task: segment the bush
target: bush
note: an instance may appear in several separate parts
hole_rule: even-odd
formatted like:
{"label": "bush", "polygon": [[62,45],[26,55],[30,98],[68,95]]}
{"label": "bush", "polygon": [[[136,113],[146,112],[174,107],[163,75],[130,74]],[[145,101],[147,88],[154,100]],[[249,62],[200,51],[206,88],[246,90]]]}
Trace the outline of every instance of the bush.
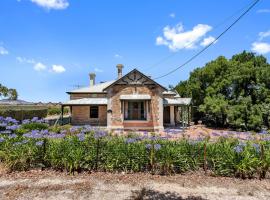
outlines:
{"label": "bush", "polygon": [[44,130],[48,128],[49,126],[48,124],[44,123],[31,122],[31,123],[26,124],[22,124],[21,129],[25,129],[30,131],[33,130]]}
{"label": "bush", "polygon": [[[49,107],[48,110],[48,114],[49,116],[54,115],[60,115],[61,113],[61,107],[57,106],[53,107]],[[63,111],[65,113],[63,114],[68,114],[69,112],[69,110],[66,106]]]}
{"label": "bush", "polygon": [[0,109],[0,116],[7,117],[11,117],[17,120],[19,120],[21,121],[25,119],[31,119],[35,117],[41,118],[45,118],[47,115],[47,108],[43,107],[35,106],[18,106],[14,107],[6,106],[1,106]]}

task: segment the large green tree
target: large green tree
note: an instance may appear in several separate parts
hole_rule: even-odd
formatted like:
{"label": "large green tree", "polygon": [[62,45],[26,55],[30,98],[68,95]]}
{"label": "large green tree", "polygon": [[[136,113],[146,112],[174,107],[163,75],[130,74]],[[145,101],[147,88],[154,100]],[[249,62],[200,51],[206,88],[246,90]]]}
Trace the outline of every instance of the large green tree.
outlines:
{"label": "large green tree", "polygon": [[4,87],[1,83],[0,86],[0,97],[8,98],[9,99],[16,100],[18,96],[18,94],[16,90],[17,89],[10,89],[5,86]]}
{"label": "large green tree", "polygon": [[246,130],[259,130],[264,127],[269,128],[270,120],[270,66],[265,57],[261,56],[257,56],[253,53],[244,51],[242,53],[235,55],[230,59],[221,56],[205,65],[204,67],[195,69],[190,75],[189,79],[185,81],[181,81],[175,88],[182,97],[192,97],[195,110],[194,115],[193,114],[195,120],[203,120],[207,125],[222,126],[222,127],[227,126],[234,128],[240,128]]}

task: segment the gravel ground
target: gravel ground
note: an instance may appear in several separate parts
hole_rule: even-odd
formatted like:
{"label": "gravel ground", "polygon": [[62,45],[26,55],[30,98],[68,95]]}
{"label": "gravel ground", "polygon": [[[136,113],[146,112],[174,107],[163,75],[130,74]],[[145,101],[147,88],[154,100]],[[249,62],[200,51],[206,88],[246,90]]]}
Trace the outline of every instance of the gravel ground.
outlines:
{"label": "gravel ground", "polygon": [[206,176],[200,172],[182,175],[164,176],[145,174],[140,173],[132,174],[93,173],[83,173],[72,175],[68,175],[62,172],[58,172],[47,170],[45,171],[33,170],[26,172],[5,173],[0,171],[0,199],[55,199],[59,200],[70,199],[100,199],[104,200],[139,199],[165,199],[174,200],[178,199],[183,200],[203,200],[207,199],[212,200],[224,199],[231,200],[235,199],[244,200],[256,200],[254,199],[266,200],[270,199],[270,179],[260,181],[256,179],[248,180],[244,180],[232,178],[216,177]]}

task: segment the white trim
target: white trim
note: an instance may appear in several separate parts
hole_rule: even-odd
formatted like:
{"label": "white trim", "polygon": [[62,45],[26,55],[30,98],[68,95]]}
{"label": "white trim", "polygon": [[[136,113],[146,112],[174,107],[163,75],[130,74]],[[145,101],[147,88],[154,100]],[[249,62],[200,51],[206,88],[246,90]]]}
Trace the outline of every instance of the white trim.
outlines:
{"label": "white trim", "polygon": [[151,96],[147,94],[133,94],[129,95],[120,95],[120,98],[118,99],[123,100],[151,100]]}

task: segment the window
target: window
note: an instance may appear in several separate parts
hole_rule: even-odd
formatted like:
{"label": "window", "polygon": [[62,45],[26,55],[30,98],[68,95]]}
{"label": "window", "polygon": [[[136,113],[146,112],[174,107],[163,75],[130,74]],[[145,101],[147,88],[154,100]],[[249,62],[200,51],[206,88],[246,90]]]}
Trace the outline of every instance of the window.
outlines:
{"label": "window", "polygon": [[146,106],[145,101],[129,101],[125,102],[125,120],[146,120]]}
{"label": "window", "polygon": [[98,106],[90,106],[90,118],[98,118]]}

